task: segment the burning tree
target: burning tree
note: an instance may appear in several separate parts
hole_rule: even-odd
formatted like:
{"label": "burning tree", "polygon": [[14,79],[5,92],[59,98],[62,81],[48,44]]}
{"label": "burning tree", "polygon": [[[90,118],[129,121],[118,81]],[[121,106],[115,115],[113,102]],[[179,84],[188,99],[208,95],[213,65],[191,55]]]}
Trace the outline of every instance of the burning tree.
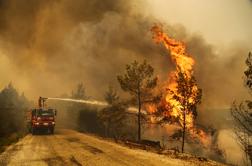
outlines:
{"label": "burning tree", "polygon": [[193,127],[193,122],[197,114],[196,110],[196,106],[199,102],[200,104],[201,94],[201,90],[196,88],[197,86],[195,78],[193,77],[188,78],[187,76],[180,71],[179,71],[176,76],[177,87],[174,89],[168,89],[168,93],[170,96],[170,100],[173,100],[174,103],[168,103],[168,104],[171,108],[172,109],[176,109],[177,112],[181,112],[179,114],[179,119],[182,126],[182,144],[181,151],[184,152],[184,145],[186,128],[192,129]]}
{"label": "burning tree", "polygon": [[147,102],[150,101],[151,96],[151,91],[157,84],[157,77],[153,77],[154,70],[152,66],[146,63],[146,61],[145,61],[141,64],[140,64],[136,61],[134,61],[134,62],[128,65],[126,65],[126,72],[124,75],[120,75],[117,77],[121,87],[123,90],[129,92],[134,98],[137,102],[138,106],[138,141],[142,140],[141,139],[141,112],[142,104]]}
{"label": "burning tree", "polygon": [[178,118],[179,123],[182,127],[182,144],[181,149],[184,153],[184,149],[185,135],[187,129],[192,136],[198,136],[203,141],[205,141],[205,133],[201,130],[195,129],[194,125],[194,121],[197,114],[196,110],[196,106],[200,103],[201,99],[202,90],[197,87],[196,81],[193,75],[193,70],[194,60],[186,51],[185,44],[179,41],[174,40],[164,33],[161,27],[157,25],[154,25],[151,30],[153,34],[153,39],[158,43],[162,43],[165,47],[170,53],[172,59],[176,66],[176,71],[170,72],[169,82],[166,88],[165,96],[161,103],[161,109],[162,115],[165,119]]}

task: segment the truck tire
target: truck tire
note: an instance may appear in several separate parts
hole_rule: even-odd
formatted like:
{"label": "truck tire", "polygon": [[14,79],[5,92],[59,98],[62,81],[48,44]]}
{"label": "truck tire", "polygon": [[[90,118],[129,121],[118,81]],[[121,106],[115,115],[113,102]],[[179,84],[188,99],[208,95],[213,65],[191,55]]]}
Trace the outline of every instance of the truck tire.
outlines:
{"label": "truck tire", "polygon": [[50,132],[53,136],[54,132],[54,128],[53,126],[50,130]]}
{"label": "truck tire", "polygon": [[36,133],[35,127],[34,129],[32,126],[31,131],[32,135],[35,135]]}
{"label": "truck tire", "polygon": [[29,123],[27,123],[27,130],[30,134],[31,132],[31,124]]}

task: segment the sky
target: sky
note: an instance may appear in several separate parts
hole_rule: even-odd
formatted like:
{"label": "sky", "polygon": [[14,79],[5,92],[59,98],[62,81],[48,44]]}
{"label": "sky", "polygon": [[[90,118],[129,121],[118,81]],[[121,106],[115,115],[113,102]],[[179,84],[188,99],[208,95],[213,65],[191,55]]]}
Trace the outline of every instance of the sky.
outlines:
{"label": "sky", "polygon": [[153,13],[157,17],[161,19],[165,22],[169,22],[173,24],[181,24],[185,26],[191,33],[198,33],[203,35],[209,43],[217,45],[226,45],[235,42],[240,42],[252,45],[252,2],[249,0],[154,0],[148,0],[149,5],[148,12]]}

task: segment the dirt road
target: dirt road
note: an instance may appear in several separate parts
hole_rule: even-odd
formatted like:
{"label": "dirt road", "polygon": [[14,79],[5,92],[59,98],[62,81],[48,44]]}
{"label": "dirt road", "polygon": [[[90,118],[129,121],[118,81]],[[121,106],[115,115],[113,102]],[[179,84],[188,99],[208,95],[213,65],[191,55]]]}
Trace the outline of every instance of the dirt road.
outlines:
{"label": "dirt road", "polygon": [[174,166],[179,165],[183,166],[188,165],[192,166],[194,164],[176,159],[169,158],[169,157],[148,152],[142,150],[130,149],[126,147],[116,144],[112,142],[103,140],[95,137],[70,130],[60,130],[54,135],[28,135],[21,140],[17,143],[11,146],[4,152],[0,155],[0,165],[25,165],[33,165],[40,166],[53,165],[51,166],[57,165],[98,166],[111,166],[115,165],[124,166],[126,165],[131,166],[157,166],[168,165]]}

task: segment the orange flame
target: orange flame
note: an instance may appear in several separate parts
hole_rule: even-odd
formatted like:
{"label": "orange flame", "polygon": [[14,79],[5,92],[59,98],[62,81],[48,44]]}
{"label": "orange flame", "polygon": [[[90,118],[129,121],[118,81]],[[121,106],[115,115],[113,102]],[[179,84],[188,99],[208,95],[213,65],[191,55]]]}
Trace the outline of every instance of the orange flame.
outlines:
{"label": "orange flame", "polygon": [[184,43],[171,38],[163,32],[161,27],[157,25],[154,25],[151,30],[153,33],[154,34],[153,38],[156,42],[157,43],[163,43],[167,50],[170,50],[172,60],[174,61],[178,69],[179,68],[181,71],[181,72],[185,74],[189,77],[191,76],[193,68],[193,66],[195,63],[191,56],[187,53],[186,52],[186,47]]}
{"label": "orange flame", "polygon": [[[186,51],[186,47],[184,43],[171,38],[163,32],[162,27],[156,25],[151,28],[153,35],[153,40],[157,43],[162,43],[166,49],[170,51],[171,59],[175,63],[176,67],[176,71],[171,72],[169,75],[169,82],[167,86],[166,84],[166,89],[172,90],[178,97],[182,95],[176,90],[178,86],[177,80],[179,71],[188,80],[192,77],[193,73],[193,67],[195,63],[194,59]],[[181,125],[183,124],[183,106],[178,100],[174,99],[173,94],[167,92],[164,101],[164,106],[166,110],[163,114],[164,117],[171,117],[178,118]],[[200,139],[203,144],[208,144],[206,133],[201,130],[195,129],[194,122],[195,118],[192,111],[186,110],[186,115],[185,119],[186,123],[186,127],[191,135]],[[193,86],[192,90],[192,94],[193,95],[189,96],[188,102],[192,104],[195,103],[194,98],[198,90],[198,86]],[[151,111],[156,110],[152,108]]]}

